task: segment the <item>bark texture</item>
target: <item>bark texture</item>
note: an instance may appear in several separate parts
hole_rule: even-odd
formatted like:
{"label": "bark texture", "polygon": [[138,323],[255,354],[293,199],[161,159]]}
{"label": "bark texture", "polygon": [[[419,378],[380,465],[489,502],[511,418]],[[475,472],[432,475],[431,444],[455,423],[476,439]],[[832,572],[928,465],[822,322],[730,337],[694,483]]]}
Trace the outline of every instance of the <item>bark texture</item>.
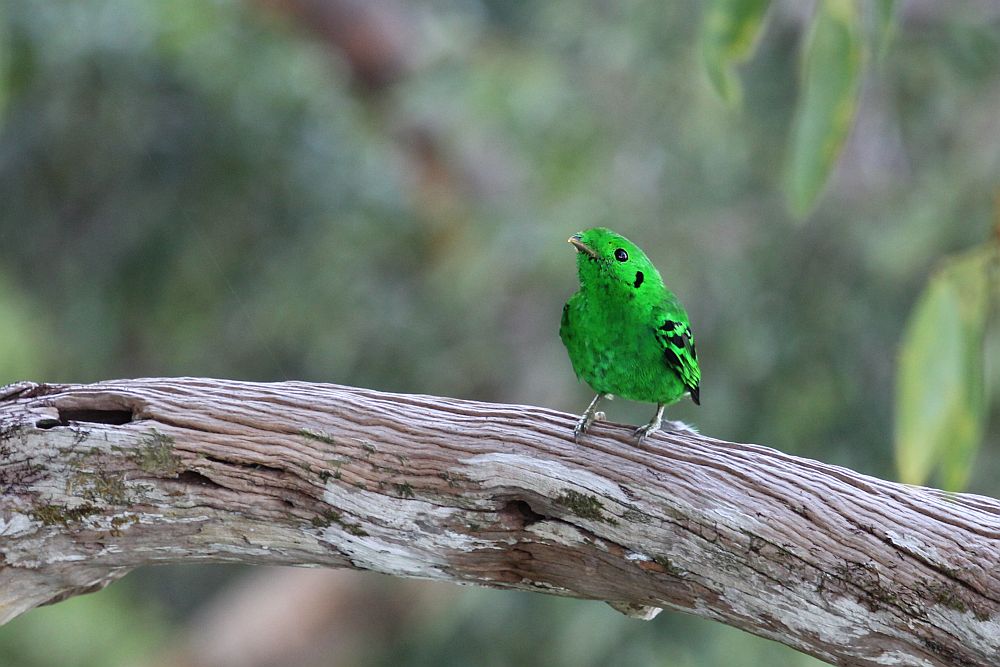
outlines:
{"label": "bark texture", "polygon": [[549,410],[293,382],[269,384],[186,378],[111,381],[87,385],[12,384],[0,392],[0,622],[34,607],[98,589],[140,565],[170,562],[239,562],[371,569],[386,573],[603,600],[632,615],[650,617],[654,608],[672,608],[721,621],[841,665],[1000,665],[1000,501],[901,485],[754,445],[734,444],[692,434],[662,433],[635,447],[629,428],[600,422],[579,445],[571,438],[575,416]]}

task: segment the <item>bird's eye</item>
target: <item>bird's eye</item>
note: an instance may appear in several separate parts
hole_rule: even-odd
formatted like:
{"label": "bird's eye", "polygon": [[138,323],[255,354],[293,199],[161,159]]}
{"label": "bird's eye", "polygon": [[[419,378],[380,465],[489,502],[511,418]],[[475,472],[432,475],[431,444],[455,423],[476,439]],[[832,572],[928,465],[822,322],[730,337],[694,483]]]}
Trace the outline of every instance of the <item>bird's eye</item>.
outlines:
{"label": "bird's eye", "polygon": [[616,259],[620,262],[624,262],[628,260],[628,254],[623,248],[619,248],[614,251],[614,255]]}

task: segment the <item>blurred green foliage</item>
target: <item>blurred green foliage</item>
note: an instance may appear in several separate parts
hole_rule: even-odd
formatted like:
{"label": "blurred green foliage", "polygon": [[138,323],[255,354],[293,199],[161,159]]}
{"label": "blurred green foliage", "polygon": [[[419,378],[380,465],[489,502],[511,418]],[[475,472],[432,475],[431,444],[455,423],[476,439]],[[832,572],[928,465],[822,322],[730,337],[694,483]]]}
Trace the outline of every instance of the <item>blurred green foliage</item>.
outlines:
{"label": "blurred green foliage", "polygon": [[[800,218],[811,211],[824,188],[841,153],[857,109],[863,53],[860,3],[855,0],[820,0],[802,46],[802,90],[796,105],[794,124],[789,135],[785,185],[790,210]],[[742,88],[734,67],[750,57],[765,26],[765,17],[770,6],[769,0],[714,0],[706,6],[702,23],[701,46],[709,79],[721,98],[732,108],[739,107],[742,97]],[[885,44],[892,25],[892,4],[875,2],[874,7],[876,29],[880,34],[880,42]]]}
{"label": "blurred green foliage", "polygon": [[937,483],[946,490],[961,491],[966,487],[979,449],[985,424],[984,345],[990,304],[996,297],[997,246],[991,241],[950,258],[933,276],[910,316],[901,344],[896,383],[895,440],[896,459],[902,482],[925,485],[935,471],[939,472]]}
{"label": "blurred green foliage", "polygon": [[[562,303],[576,287],[569,233],[595,225],[609,225],[642,245],[688,308],[703,357],[703,405],[678,405],[667,416],[691,421],[713,436],[765,444],[884,477],[891,476],[895,354],[905,320],[937,258],[988,238],[1000,162],[1000,13],[978,7],[901,3],[892,42],[879,66],[864,71],[857,117],[825,192],[805,224],[795,224],[784,207],[786,148],[800,91],[799,61],[807,19],[794,9],[772,7],[754,56],[741,66],[742,112],[734,114],[714,91],[703,68],[700,3],[440,0],[400,4],[414,49],[406,75],[375,96],[355,83],[347,58],[279,13],[235,0],[96,0],[86,3],[6,3],[0,14],[3,107],[0,152],[0,380],[89,381],[121,376],[198,375],[267,380],[293,378],[547,406],[580,413],[590,396],[576,381],[556,333]],[[620,619],[601,604],[491,591],[468,591],[462,605],[400,627],[391,651],[374,664],[531,664],[606,664],[719,665],[816,664],[777,645],[668,611],[647,625]],[[111,590],[30,614],[0,630],[0,653],[11,667],[58,664],[125,665],[138,644],[151,653],[182,624],[176,614],[209,593],[218,569],[139,572]],[[1000,458],[991,429],[968,484],[981,493],[999,493]],[[129,619],[104,652],[72,629],[100,617],[101,608]],[[649,406],[615,402],[607,407],[613,420],[641,423]],[[40,628],[70,628],[40,643]],[[987,365],[983,385],[996,386],[997,370]],[[1000,353],[1000,342],[986,338],[987,357]]]}
{"label": "blurred green foliage", "polygon": [[873,27],[874,41],[874,50],[879,58],[884,57],[895,32],[895,23],[894,19],[897,8],[896,0],[872,0],[868,4]]}
{"label": "blurred green foliage", "polygon": [[[398,640],[385,647],[378,663],[387,667],[404,663],[416,667],[434,667],[440,665],[474,665],[486,667],[506,667],[512,665],[545,665],[551,667],[630,665],[646,667],[681,667],[771,665],[787,667],[819,667],[825,663],[726,626],[714,626],[689,616],[675,615],[670,622],[650,631],[649,624],[628,619],[600,603],[588,604],[556,597],[527,597],[517,592],[473,590],[463,596],[460,603],[407,631]],[[499,640],[509,644],[497,652],[498,634],[515,640]]]}
{"label": "blurred green foliage", "polygon": [[85,667],[131,665],[148,658],[151,648],[167,640],[168,627],[164,622],[164,614],[155,601],[143,600],[128,594],[127,587],[112,587],[96,595],[74,598],[49,607],[43,607],[15,620],[0,630],[0,663],[6,667],[35,666]]}
{"label": "blurred green foliage", "polygon": [[857,111],[862,59],[862,42],[860,12],[854,0],[822,0],[804,46],[802,92],[792,130],[788,162],[786,167],[788,195],[791,210],[799,216],[810,211],[827,182],[840,155]]}
{"label": "blurred green foliage", "polygon": [[751,56],[764,25],[764,17],[770,5],[770,0],[714,0],[706,6],[702,23],[701,45],[709,80],[723,100],[732,107],[739,105],[742,99],[742,89],[734,68]]}

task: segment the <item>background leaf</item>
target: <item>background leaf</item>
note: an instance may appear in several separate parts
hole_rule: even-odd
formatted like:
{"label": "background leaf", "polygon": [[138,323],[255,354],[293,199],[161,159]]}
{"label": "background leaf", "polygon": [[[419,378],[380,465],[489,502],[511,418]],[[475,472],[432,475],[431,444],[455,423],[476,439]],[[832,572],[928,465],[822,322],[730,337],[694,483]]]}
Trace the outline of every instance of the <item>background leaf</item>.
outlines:
{"label": "background leaf", "polygon": [[983,338],[988,309],[991,268],[996,258],[996,248],[991,244],[978,247],[952,259],[933,276],[910,316],[900,349],[896,388],[895,447],[897,466],[902,482],[923,485],[937,467],[943,488],[956,491],[964,488],[981,441],[985,420],[984,361]]}
{"label": "background leaf", "polygon": [[706,10],[703,21],[701,41],[705,65],[711,82],[717,92],[728,105],[735,107],[741,102],[741,90],[739,80],[734,71],[734,66],[746,60],[753,52],[763,27],[763,22],[770,0],[713,0]]}
{"label": "background leaf", "polygon": [[857,109],[862,55],[862,43],[858,12],[852,0],[822,0],[807,39],[804,52],[802,90],[792,131],[787,172],[787,192],[790,209],[798,216],[803,216],[810,211],[826,183],[843,146]]}
{"label": "background leaf", "polygon": [[10,76],[10,31],[8,27],[4,6],[0,6],[0,126],[2,126],[3,119],[9,94]]}
{"label": "background leaf", "polygon": [[896,6],[896,0],[874,0],[871,5],[874,31],[874,50],[879,59],[884,57],[895,31],[895,23],[894,19]]}

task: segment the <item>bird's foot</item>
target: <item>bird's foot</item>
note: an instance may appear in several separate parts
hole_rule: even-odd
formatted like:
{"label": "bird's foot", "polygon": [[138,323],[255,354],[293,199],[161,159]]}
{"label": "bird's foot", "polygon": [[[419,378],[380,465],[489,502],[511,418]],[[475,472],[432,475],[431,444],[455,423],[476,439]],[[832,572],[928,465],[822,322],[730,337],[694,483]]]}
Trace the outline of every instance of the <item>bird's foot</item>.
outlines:
{"label": "bird's foot", "polygon": [[574,440],[579,441],[581,435],[587,432],[587,431],[594,421],[601,421],[605,420],[605,413],[597,410],[598,405],[601,399],[607,397],[606,395],[598,394],[592,401],[574,429]]}
{"label": "bird's foot", "polygon": [[655,419],[648,423],[638,428],[633,432],[636,439],[636,444],[641,444],[645,438],[659,430],[661,426],[661,419]]}
{"label": "bird's foot", "polygon": [[574,440],[578,442],[583,434],[585,434],[587,430],[592,423],[593,419],[588,417],[588,415],[584,415],[577,424],[574,430]]}
{"label": "bird's foot", "polygon": [[606,417],[605,413],[601,411],[597,411],[593,412],[586,412],[581,418],[574,429],[574,440],[578,441],[581,436],[586,433],[592,424],[596,421],[604,421]]}
{"label": "bird's foot", "polygon": [[661,421],[654,419],[650,423],[636,429],[635,434],[638,445],[649,435],[661,429],[665,431],[693,435],[698,435],[699,433],[695,427],[682,421],[667,420]]}
{"label": "bird's foot", "polygon": [[636,444],[641,444],[646,437],[659,430],[662,424],[663,413],[665,408],[664,404],[658,404],[656,412],[650,422],[636,429],[634,433],[636,440]]}

